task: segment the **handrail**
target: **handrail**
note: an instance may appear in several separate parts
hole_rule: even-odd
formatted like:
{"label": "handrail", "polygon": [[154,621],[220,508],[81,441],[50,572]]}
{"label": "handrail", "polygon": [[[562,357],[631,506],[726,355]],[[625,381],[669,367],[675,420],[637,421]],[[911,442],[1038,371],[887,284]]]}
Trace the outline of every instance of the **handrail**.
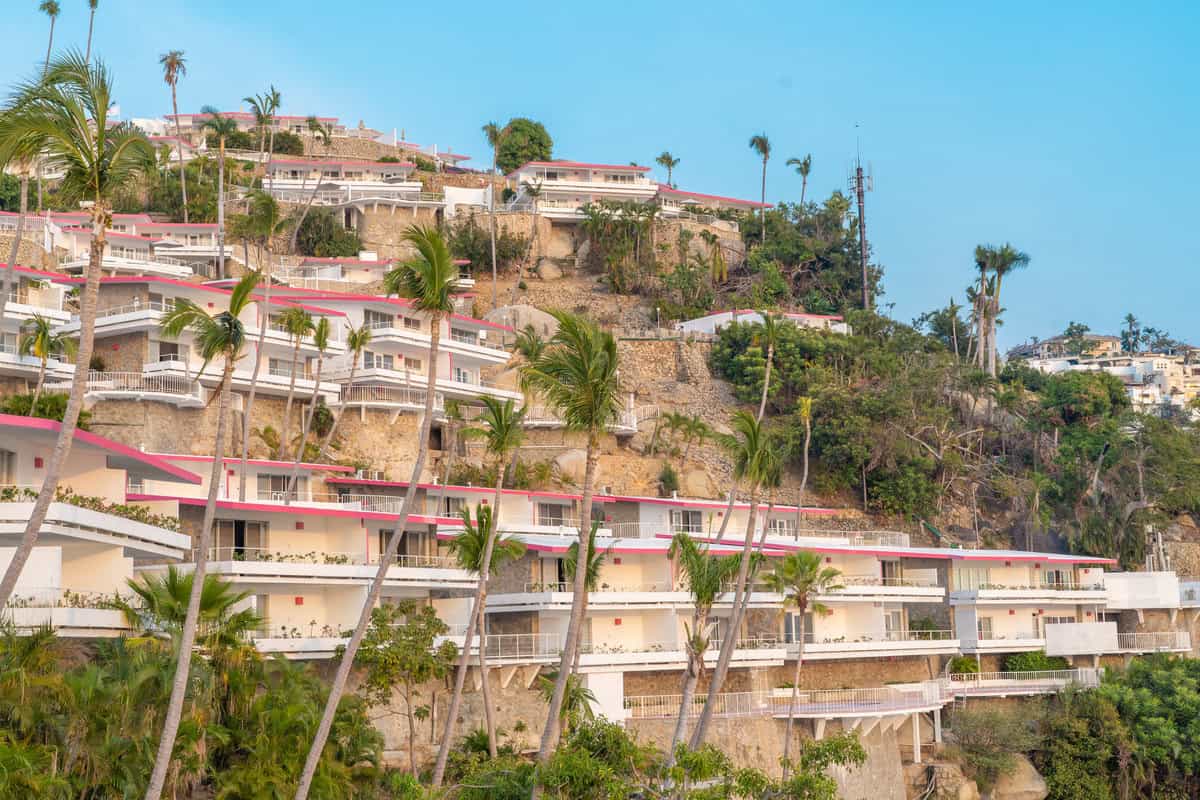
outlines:
{"label": "handrail", "polygon": [[1158,651],[1191,650],[1191,637],[1189,631],[1159,631],[1157,632],[1126,632],[1117,634],[1118,648],[1123,651]]}
{"label": "handrail", "polygon": [[[602,584],[588,593],[635,592],[671,592],[676,591],[670,582],[654,582],[639,584],[620,584],[616,585]],[[544,592],[557,593],[573,593],[574,586],[572,582],[525,582],[524,587],[524,593],[540,593]]]}

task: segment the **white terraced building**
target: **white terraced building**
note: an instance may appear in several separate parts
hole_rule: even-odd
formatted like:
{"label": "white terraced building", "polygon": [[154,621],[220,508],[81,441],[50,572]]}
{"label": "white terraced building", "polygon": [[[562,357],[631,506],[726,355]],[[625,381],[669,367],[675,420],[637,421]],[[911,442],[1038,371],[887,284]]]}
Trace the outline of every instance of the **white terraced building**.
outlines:
{"label": "white terraced building", "polygon": [[[190,544],[189,537],[175,529],[131,518],[125,510],[127,481],[153,480],[177,493],[180,486],[198,485],[200,478],[189,470],[86,431],[77,430],[60,482],[59,500],[51,504],[37,544],[19,579],[4,616],[21,629],[50,625],[61,637],[113,637],[129,631],[122,612],[110,606],[116,595],[133,596],[126,582],[135,576],[135,561],[154,560],[174,563],[186,557]],[[24,532],[61,425],[56,421],[0,414],[0,569],[6,569]]]}
{"label": "white terraced building", "polygon": [[[36,383],[41,367],[40,361],[34,356],[21,354],[20,344],[24,326],[38,316],[59,324],[67,324],[72,316],[66,305],[67,286],[62,283],[64,276],[60,273],[40,271],[16,265],[10,272],[14,285],[6,300],[3,317],[0,321],[0,379],[22,381],[31,387]],[[49,358],[46,367],[46,381],[50,382],[70,380],[74,367],[64,356]],[[0,262],[0,270],[8,268]]]}
{"label": "white terraced building", "polygon": [[[714,312],[704,316],[676,323],[675,329],[685,333],[712,335],[731,324],[753,325],[762,323],[765,312],[752,309],[734,309],[732,310]],[[799,327],[848,335],[852,330],[841,315],[832,315],[786,312],[776,314],[778,319]]]}
{"label": "white terraced building", "polygon": [[[573,222],[583,219],[582,207],[586,204],[607,200],[652,203],[659,187],[648,175],[650,168],[633,165],[600,164],[570,161],[533,161],[523,165],[507,176],[517,195],[508,205],[509,210],[533,210],[535,206],[538,214],[551,220]],[[540,195],[536,198],[529,195],[527,187],[531,185],[540,187]]]}
{"label": "white terraced building", "polygon": [[348,209],[389,205],[440,208],[443,202],[441,194],[423,192],[421,181],[411,179],[416,165],[410,162],[381,162],[283,158],[274,158],[267,167],[264,189],[281,202],[305,204],[312,198],[313,204]]}

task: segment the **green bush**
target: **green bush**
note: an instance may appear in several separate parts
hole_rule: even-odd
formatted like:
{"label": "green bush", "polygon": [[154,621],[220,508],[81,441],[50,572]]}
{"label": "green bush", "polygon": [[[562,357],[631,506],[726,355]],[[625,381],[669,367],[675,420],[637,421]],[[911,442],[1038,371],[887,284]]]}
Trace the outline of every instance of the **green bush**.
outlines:
{"label": "green bush", "polygon": [[301,255],[326,258],[335,257],[355,257],[362,250],[362,244],[356,233],[343,227],[335,218],[333,213],[330,209],[312,208],[300,226],[297,236],[297,247]]}
{"label": "green bush", "polygon": [[668,462],[663,462],[658,478],[661,492],[664,497],[669,496],[674,492],[677,492],[679,488],[679,478],[677,473],[673,466]]}
{"label": "green bush", "polygon": [[949,663],[949,672],[952,674],[978,674],[980,670],[978,661],[973,657],[960,655],[951,659]]}
{"label": "green bush", "polygon": [[1028,706],[1017,712],[989,710],[977,711],[965,708],[954,711],[949,721],[952,732],[950,752],[962,762],[968,774],[976,780],[980,789],[985,791],[991,788],[999,777],[1012,771],[1016,764],[1016,754],[1032,751],[1040,744],[1041,738],[1032,723],[1036,724],[1037,717]]}
{"label": "green bush", "polygon": [[[36,411],[31,416],[62,422],[68,401],[68,395],[64,393],[43,393],[38,399]],[[19,394],[6,397],[0,404],[0,413],[22,416],[30,416],[30,408],[32,401],[32,394]],[[91,412],[81,409],[77,424],[78,428],[86,431],[90,429]]]}
{"label": "green bush", "polygon": [[[264,145],[269,148],[272,153],[276,154],[300,156],[304,155],[304,142],[301,137],[288,131],[278,131],[274,134],[273,143],[268,131]],[[260,151],[260,133],[256,130],[249,131],[237,131],[226,138],[226,150]],[[214,151],[219,145],[218,139],[210,133],[207,137],[207,146]]]}
{"label": "green bush", "polygon": [[430,159],[414,153],[411,160],[414,163],[417,171],[422,172],[436,172],[436,163]]}
{"label": "green bush", "polygon": [[552,159],[553,142],[545,127],[540,123],[527,118],[515,118],[510,120],[504,128],[498,147],[497,164],[502,173],[510,173],[529,161],[546,161]]}
{"label": "green bush", "polygon": [[[490,274],[491,264],[491,245],[488,214],[471,215],[463,222],[451,225],[448,230],[447,243],[454,258],[467,260],[474,274]],[[512,232],[505,226],[498,223],[496,243],[497,266],[500,271],[507,271],[524,259],[529,247],[529,238]]]}
{"label": "green bush", "polygon": [[1025,672],[1063,670],[1071,669],[1070,664],[1064,657],[1048,657],[1044,651],[1032,651],[1034,652],[1018,653],[1007,656],[1004,661],[1004,670],[1011,672]]}

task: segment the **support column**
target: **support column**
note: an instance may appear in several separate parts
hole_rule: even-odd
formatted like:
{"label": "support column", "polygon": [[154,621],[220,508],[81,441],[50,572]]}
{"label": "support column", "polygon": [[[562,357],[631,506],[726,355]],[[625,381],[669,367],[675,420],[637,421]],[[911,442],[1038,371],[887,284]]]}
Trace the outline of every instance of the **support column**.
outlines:
{"label": "support column", "polygon": [[918,764],[922,763],[920,736],[920,714],[915,712],[911,716],[911,722],[913,734],[913,762]]}
{"label": "support column", "polygon": [[934,740],[936,744],[942,744],[942,730],[941,709],[937,708],[933,710],[934,730]]}

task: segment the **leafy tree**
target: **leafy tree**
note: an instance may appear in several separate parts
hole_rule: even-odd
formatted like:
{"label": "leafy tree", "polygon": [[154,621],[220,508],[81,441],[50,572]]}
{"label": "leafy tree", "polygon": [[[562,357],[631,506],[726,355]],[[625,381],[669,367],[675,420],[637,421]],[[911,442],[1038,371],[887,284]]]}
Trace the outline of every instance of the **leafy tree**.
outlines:
{"label": "leafy tree", "polygon": [[[452,221],[447,227],[447,242],[455,259],[467,260],[472,271],[476,272],[489,262],[492,245],[491,231],[483,231],[472,214],[461,221]],[[506,227],[499,230],[495,238],[495,252],[498,269],[508,270],[523,259],[529,248],[529,237],[514,233]]]}
{"label": "leafy tree", "polygon": [[[62,422],[68,403],[68,394],[60,392],[52,392],[40,396],[34,405],[32,394],[15,394],[9,395],[0,400],[0,413],[22,416],[30,416]],[[76,425],[81,430],[90,430],[91,411],[81,410]]]}
{"label": "leafy tree", "polygon": [[296,242],[299,254],[312,257],[356,257],[364,247],[356,232],[342,226],[337,222],[332,211],[324,208],[311,209],[299,225]]}
{"label": "leafy tree", "polygon": [[531,161],[547,161],[552,158],[553,142],[542,123],[527,118],[519,117],[510,120],[502,129],[495,155],[496,166],[504,173],[510,173]]}
{"label": "leafy tree", "polygon": [[981,790],[988,791],[1000,776],[1011,772],[1016,767],[1016,754],[1031,752],[1043,741],[1036,728],[1036,718],[1028,708],[1020,711],[976,710],[961,708],[954,711],[949,721],[953,734],[952,750],[963,762],[969,775],[975,778]]}
{"label": "leafy tree", "polygon": [[19,353],[23,356],[31,356],[37,358],[39,363],[38,379],[30,406],[30,416],[35,416],[33,412],[36,408],[43,388],[47,364],[50,358],[71,356],[76,350],[75,341],[68,334],[56,330],[57,325],[45,317],[36,313],[22,324],[22,332],[19,344]]}
{"label": "leafy tree", "polygon": [[1069,669],[1071,665],[1067,659],[1056,656],[1047,656],[1044,651],[1032,651],[1030,652],[1010,654],[1004,659],[1004,670],[1011,672],[1027,672],[1061,670]]}

